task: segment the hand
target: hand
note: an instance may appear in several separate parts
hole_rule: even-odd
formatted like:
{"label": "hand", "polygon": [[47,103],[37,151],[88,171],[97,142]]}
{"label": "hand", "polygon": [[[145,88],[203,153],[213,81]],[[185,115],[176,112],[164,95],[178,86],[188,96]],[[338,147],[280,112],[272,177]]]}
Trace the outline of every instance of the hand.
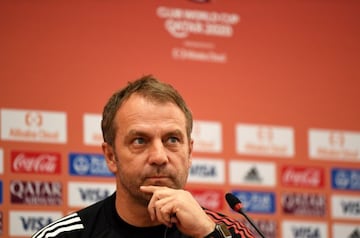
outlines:
{"label": "hand", "polygon": [[141,186],[140,190],[144,192],[153,194],[151,199],[148,205],[148,209],[150,216],[153,221],[158,221],[170,227],[172,224],[176,224],[177,228],[183,233],[192,237],[203,237],[212,232],[215,227],[215,223],[211,220],[198,203],[188,191],[168,188],[169,187],[153,186]]}

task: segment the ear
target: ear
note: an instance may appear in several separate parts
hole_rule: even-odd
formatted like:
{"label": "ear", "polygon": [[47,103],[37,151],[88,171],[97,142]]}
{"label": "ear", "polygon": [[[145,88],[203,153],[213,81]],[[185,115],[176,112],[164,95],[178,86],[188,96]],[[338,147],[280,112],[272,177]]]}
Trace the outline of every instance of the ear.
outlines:
{"label": "ear", "polygon": [[116,173],[117,171],[117,158],[116,158],[114,150],[112,146],[105,142],[102,143],[102,148],[105,159],[109,170],[110,171],[113,173]]}

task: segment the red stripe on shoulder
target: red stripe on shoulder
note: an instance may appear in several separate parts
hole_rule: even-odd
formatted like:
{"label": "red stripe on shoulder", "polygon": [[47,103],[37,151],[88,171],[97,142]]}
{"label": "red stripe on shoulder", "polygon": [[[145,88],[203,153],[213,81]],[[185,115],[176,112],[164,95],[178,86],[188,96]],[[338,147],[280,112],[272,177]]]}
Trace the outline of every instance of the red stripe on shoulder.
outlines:
{"label": "red stripe on shoulder", "polygon": [[254,238],[254,236],[247,226],[245,226],[245,224],[240,221],[220,213],[204,208],[204,210],[209,217],[216,223],[220,223],[221,222],[225,224],[228,228],[230,230],[234,230],[232,231],[236,234],[240,236],[237,237],[246,238]]}

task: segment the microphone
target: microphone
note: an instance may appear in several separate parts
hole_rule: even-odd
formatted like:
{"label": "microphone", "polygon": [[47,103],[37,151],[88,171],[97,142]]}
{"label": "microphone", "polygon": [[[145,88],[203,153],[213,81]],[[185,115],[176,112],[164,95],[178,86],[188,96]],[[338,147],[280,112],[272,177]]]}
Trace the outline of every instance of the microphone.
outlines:
{"label": "microphone", "polygon": [[254,223],[251,218],[247,216],[247,215],[243,209],[243,206],[241,202],[236,196],[231,193],[227,193],[225,196],[227,202],[230,207],[235,211],[239,213],[246,218],[246,219],[258,233],[262,238],[265,238],[264,234],[260,231],[260,230]]}

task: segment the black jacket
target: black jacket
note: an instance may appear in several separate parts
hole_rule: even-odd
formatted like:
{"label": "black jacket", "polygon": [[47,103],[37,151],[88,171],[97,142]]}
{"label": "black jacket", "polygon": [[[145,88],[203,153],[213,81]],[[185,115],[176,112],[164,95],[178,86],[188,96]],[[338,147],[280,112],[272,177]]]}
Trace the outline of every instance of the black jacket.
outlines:
{"label": "black jacket", "polygon": [[[54,238],[52,237],[61,238],[151,238],[186,238],[189,237],[183,234],[174,226],[168,229],[165,225],[161,225],[152,227],[136,227],[129,224],[122,220],[118,215],[115,208],[115,192],[114,194],[105,199],[85,208],[60,219],[46,226],[34,234],[31,238]],[[217,223],[223,222],[227,225],[234,238],[254,238],[249,230],[243,223],[221,214],[207,209],[204,209],[207,214]]]}

